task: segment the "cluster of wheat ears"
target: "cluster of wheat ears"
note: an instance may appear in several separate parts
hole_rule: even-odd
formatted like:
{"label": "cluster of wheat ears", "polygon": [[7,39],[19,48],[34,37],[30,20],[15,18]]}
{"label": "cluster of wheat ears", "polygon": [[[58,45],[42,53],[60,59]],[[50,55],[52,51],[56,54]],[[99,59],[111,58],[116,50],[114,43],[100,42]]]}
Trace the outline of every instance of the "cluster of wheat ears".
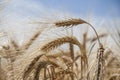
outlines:
{"label": "cluster of wheat ears", "polygon": [[[96,35],[96,37],[89,39],[87,37],[87,32],[83,34],[83,42],[81,42],[75,37],[77,36],[67,36],[56,38],[55,39],[43,44],[38,50],[31,52],[33,54],[27,53],[27,51],[34,42],[44,30],[36,32],[31,38],[28,42],[21,46],[18,45],[14,39],[10,39],[10,41],[8,45],[5,45],[1,46],[0,53],[0,80],[120,80],[120,63],[119,65],[120,59],[113,55],[113,54],[112,50],[108,50],[104,49],[104,45],[101,43],[100,38],[107,36],[107,34],[98,35],[94,27],[89,23],[81,19],[67,19],[69,20],[57,21],[52,24],[57,28],[62,27],[64,27],[64,30],[69,28],[66,27],[72,28],[77,25],[83,24],[87,24],[88,26],[92,28]],[[92,50],[94,46],[93,44],[89,51],[87,48],[87,46],[88,42],[93,43],[96,41],[98,41],[98,49],[95,54],[97,55],[96,57],[92,58],[93,55]],[[59,52],[55,52],[54,50],[64,44],[67,44],[65,43],[69,44],[69,50],[60,50]],[[79,51],[75,51],[75,45],[77,46]],[[5,62],[6,60],[6,64]]]}

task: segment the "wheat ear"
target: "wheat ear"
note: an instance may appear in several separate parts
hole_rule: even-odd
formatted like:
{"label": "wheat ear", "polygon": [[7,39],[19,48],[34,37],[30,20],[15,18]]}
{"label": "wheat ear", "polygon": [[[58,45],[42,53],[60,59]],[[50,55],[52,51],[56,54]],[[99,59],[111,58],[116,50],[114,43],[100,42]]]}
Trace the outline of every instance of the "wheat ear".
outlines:
{"label": "wheat ear", "polygon": [[66,36],[67,37],[57,38],[57,39],[50,42],[45,45],[41,48],[42,51],[47,52],[58,47],[59,46],[66,43],[71,43],[77,45],[81,48],[82,48],[82,46],[80,42],[74,37],[70,37]]}
{"label": "wheat ear", "polygon": [[38,61],[43,55],[44,54],[40,55],[35,58],[34,59],[28,66],[29,67],[26,67],[24,72],[23,75],[23,80],[24,80],[28,79],[26,78],[29,77],[29,75],[31,72],[35,67],[35,65]]}
{"label": "wheat ear", "polygon": [[79,19],[67,19],[69,20],[59,21],[54,23],[57,27],[66,26],[70,26],[73,25],[71,26],[76,25],[82,24],[87,22],[86,21]]}

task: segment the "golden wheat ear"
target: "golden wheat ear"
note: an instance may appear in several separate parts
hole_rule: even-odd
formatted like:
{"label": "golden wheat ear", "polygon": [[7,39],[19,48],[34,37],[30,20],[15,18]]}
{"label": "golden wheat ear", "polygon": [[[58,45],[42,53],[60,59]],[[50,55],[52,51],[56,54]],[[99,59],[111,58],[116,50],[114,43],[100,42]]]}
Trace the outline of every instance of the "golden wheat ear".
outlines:
{"label": "golden wheat ear", "polygon": [[67,19],[69,20],[59,21],[54,23],[55,25],[55,26],[59,27],[64,26],[68,27],[66,26],[71,26],[72,24],[72,26],[81,24],[86,23],[87,23],[87,22],[81,19]]}
{"label": "golden wheat ear", "polygon": [[26,67],[24,72],[23,75],[23,80],[26,80],[29,76],[29,75],[31,72],[35,67],[35,65],[38,61],[43,55],[44,54],[40,55],[35,58],[34,59],[28,66],[29,67]]}
{"label": "golden wheat ear", "polygon": [[[48,43],[41,48],[41,51],[47,52],[58,47],[63,44],[68,43],[74,44],[78,46],[80,50],[82,56],[81,63],[84,63],[88,65],[87,61],[87,57],[85,56],[85,52],[81,43],[74,37],[70,37],[66,36],[67,37],[58,38],[55,40]],[[83,64],[81,64],[82,66],[81,67],[83,68]],[[73,54],[75,53],[71,54],[71,55],[75,55]],[[81,68],[81,70],[82,70],[82,69]]]}
{"label": "golden wheat ear", "polygon": [[82,46],[78,40],[74,37],[70,37],[66,36],[67,37],[57,38],[57,39],[50,42],[45,45],[41,48],[42,51],[47,52],[58,47],[63,44],[67,43],[71,43],[79,46],[79,47],[83,47]]}

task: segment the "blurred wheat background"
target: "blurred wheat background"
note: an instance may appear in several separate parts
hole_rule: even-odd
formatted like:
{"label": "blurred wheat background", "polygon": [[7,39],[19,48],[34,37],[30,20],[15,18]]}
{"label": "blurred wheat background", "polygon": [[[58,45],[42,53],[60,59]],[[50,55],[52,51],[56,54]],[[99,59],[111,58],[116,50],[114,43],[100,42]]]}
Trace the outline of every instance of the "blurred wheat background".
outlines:
{"label": "blurred wheat background", "polygon": [[120,19],[119,0],[95,0],[91,1],[87,0],[49,0],[51,1],[45,0],[0,0],[0,80],[120,80],[120,30],[119,25],[120,27]]}

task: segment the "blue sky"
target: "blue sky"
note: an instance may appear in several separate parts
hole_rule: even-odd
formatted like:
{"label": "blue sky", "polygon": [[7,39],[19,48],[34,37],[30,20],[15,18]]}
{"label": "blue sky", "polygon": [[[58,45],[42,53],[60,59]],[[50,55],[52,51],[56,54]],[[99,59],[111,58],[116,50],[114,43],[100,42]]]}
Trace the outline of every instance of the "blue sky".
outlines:
{"label": "blue sky", "polygon": [[61,13],[66,13],[66,12],[70,14],[76,15],[80,17],[80,15],[85,16],[85,17],[89,15],[89,14],[93,14],[91,15],[101,17],[107,18],[108,17],[112,18],[116,18],[120,17],[120,0],[10,0],[8,4],[7,5],[6,11],[3,12],[10,14],[9,13],[19,12],[16,14],[23,14],[25,16],[36,16],[44,14],[48,15],[47,14],[47,13],[52,14],[52,11],[57,11]]}
{"label": "blue sky", "polygon": [[120,0],[35,0],[37,1],[43,4],[43,5],[52,9],[60,10],[62,11],[66,11],[76,14],[81,15],[79,14],[89,15],[87,14],[91,13],[97,16],[101,16],[106,17],[104,16],[108,17],[112,17],[110,16],[116,17],[120,16],[120,8],[119,10],[120,6]]}
{"label": "blue sky", "polygon": [[[67,15],[69,15],[71,19],[74,16],[78,18],[83,18],[81,19],[89,20],[87,19],[90,14],[92,18],[91,19],[92,23],[99,24],[97,23],[102,24],[107,22],[104,21],[107,21],[109,19],[118,19],[116,20],[120,21],[120,4],[119,6],[120,0],[9,0],[2,0],[5,1],[9,1],[5,6],[4,10],[1,12],[0,17],[3,16],[5,17],[3,18],[2,19],[2,25],[3,23],[5,27],[6,25],[8,28],[11,24],[11,26],[16,26],[16,25],[20,26],[22,24],[26,22],[27,25],[27,20],[33,20],[37,18],[38,20],[43,19],[49,19],[50,21],[57,18],[62,17],[64,18]],[[1,3],[1,0],[0,1]],[[5,24],[6,23],[8,24]]]}
{"label": "blue sky", "polygon": [[[100,26],[108,21],[108,19],[112,19],[114,21],[116,18],[119,24],[120,20],[120,4],[119,6],[120,0],[2,0],[5,1],[9,1],[5,6],[4,10],[1,12],[0,17],[3,16],[1,24],[8,27],[15,26],[23,26],[25,22],[26,25],[27,23],[27,22],[34,19],[39,21],[41,19],[49,19],[49,21],[55,20],[59,18],[62,19],[59,17],[66,18],[66,15],[68,15],[67,17],[71,18],[75,16],[75,17],[84,19],[85,20],[89,20],[88,18],[90,14],[90,22],[93,24],[100,24]],[[1,0],[0,1],[1,3]],[[6,23],[8,24],[5,24]]]}

